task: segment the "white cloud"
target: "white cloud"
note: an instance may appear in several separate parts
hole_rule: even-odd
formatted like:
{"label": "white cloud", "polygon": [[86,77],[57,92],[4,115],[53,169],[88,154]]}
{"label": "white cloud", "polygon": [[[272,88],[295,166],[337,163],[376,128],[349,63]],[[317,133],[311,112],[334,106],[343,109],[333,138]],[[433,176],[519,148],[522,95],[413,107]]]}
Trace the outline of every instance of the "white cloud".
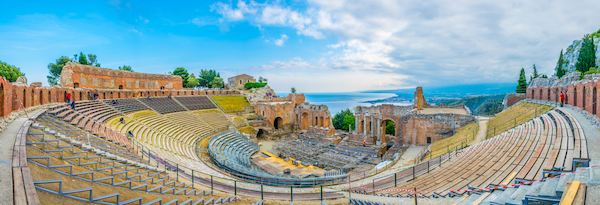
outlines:
{"label": "white cloud", "polygon": [[252,1],[248,4],[245,1],[239,0],[237,4],[235,10],[231,4],[225,4],[220,2],[214,3],[216,4],[211,5],[211,11],[215,11],[223,16],[222,20],[221,21],[225,20],[230,21],[238,21],[244,19],[244,15],[247,14],[252,14],[256,13],[256,2]]}
{"label": "white cloud", "polygon": [[[309,0],[305,8],[294,8],[278,1],[261,4],[238,2],[237,8],[230,8],[226,11],[241,11],[239,18],[230,17],[223,12],[219,12],[224,18],[248,21],[262,28],[269,26],[288,27],[296,30],[297,34],[319,39],[333,37],[339,43],[326,45],[329,51],[323,52],[326,66],[332,69],[342,69],[360,72],[399,74],[410,76],[407,80],[414,85],[423,83],[434,85],[498,82],[516,82],[520,67],[528,68],[527,72],[531,74],[531,65],[535,63],[541,73],[552,75],[561,48],[565,48],[574,40],[581,38],[584,34],[596,31],[600,26],[595,19],[600,19],[600,13],[594,8],[600,8],[600,1],[590,0],[574,1],[527,1],[509,0],[505,1],[439,0],[425,1],[415,0],[401,1],[379,0],[353,0],[327,1]],[[252,12],[241,12],[247,7],[252,7]]]}
{"label": "white cloud", "polygon": [[283,46],[284,42],[287,41],[288,37],[286,36],[288,35],[282,34],[280,39],[276,39],[274,42],[277,46]]}

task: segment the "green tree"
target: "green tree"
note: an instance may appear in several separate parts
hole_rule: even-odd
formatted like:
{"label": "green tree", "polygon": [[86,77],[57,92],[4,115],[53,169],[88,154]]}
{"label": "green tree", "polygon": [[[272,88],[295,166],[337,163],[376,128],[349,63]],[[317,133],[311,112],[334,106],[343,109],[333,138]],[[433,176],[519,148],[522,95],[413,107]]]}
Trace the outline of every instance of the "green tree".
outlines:
{"label": "green tree", "polygon": [[88,61],[86,57],[86,55],[81,52],[80,52],[79,56],[78,63],[84,65],[89,65]]}
{"label": "green tree", "polygon": [[395,123],[393,121],[389,120],[388,119],[385,130],[386,134],[395,135]]}
{"label": "green tree", "polygon": [[592,67],[596,67],[595,64],[596,60],[595,51],[595,47],[593,43],[593,39],[592,37],[591,39],[589,35],[586,35],[583,40],[582,45],[579,56],[578,57],[578,61],[576,64],[576,69],[582,73],[582,77],[583,77],[585,72],[586,72]]}
{"label": "green tree", "polygon": [[190,74],[189,78],[188,79],[188,87],[190,88],[194,88],[198,86],[199,81],[195,76],[194,74]]}
{"label": "green tree", "polygon": [[348,114],[350,115],[345,115],[344,120],[343,118],[342,130],[348,130],[349,126],[352,127],[352,130],[355,130],[355,118],[353,114]]}
{"label": "green tree", "polygon": [[222,79],[219,77],[215,77],[209,84],[209,88],[220,88],[224,87],[224,83],[223,79]]}
{"label": "green tree", "polygon": [[88,57],[88,65],[90,65],[98,67],[102,66],[100,64],[100,63],[97,62],[97,56],[94,54],[89,54],[87,55]]}
{"label": "green tree", "polygon": [[354,119],[354,115],[350,109],[346,109],[344,110],[339,111],[341,112],[336,113],[332,119],[332,123],[333,123],[335,129],[346,129],[347,131],[347,124],[344,128],[344,118],[345,120],[346,116],[350,116]]}
{"label": "green tree", "polygon": [[520,74],[517,87],[516,90],[517,93],[526,93],[527,84],[525,75],[525,71],[523,67],[520,72]]}
{"label": "green tree", "polygon": [[296,93],[296,88],[295,87],[291,87],[291,88],[290,92],[294,94]]}
{"label": "green tree", "polygon": [[10,65],[5,62],[0,61],[0,76],[1,76],[12,82],[16,81],[20,76],[24,76],[24,73],[21,72],[20,69],[12,65]]}
{"label": "green tree", "polygon": [[134,72],[134,71],[131,66],[125,65],[124,65],[121,67],[120,65],[118,69],[123,71],[127,71]]}
{"label": "green tree", "polygon": [[533,79],[540,77],[540,76],[536,68],[535,64],[533,64],[533,74],[530,79],[530,83]]}
{"label": "green tree", "polygon": [[52,63],[48,64],[48,68],[50,73],[51,74],[47,76],[47,78],[49,85],[57,85],[60,81],[60,76],[63,68],[67,62],[72,62],[70,61],[72,60],[65,56],[61,56],[63,57],[58,58],[55,63]]}
{"label": "green tree", "polygon": [[177,67],[172,73],[172,75],[177,75],[181,76],[182,80],[183,87],[187,87],[188,82],[189,74],[186,69],[182,67]]}
{"label": "green tree", "polygon": [[261,76],[259,76],[259,83],[263,83],[263,77]]}
{"label": "green tree", "polygon": [[566,73],[566,71],[563,67],[564,62],[563,57],[563,51],[561,48],[561,52],[559,57],[557,71],[556,70],[556,75],[558,78],[562,78]]}
{"label": "green tree", "polygon": [[203,87],[210,87],[209,85],[213,80],[216,77],[220,77],[220,75],[214,70],[201,70],[199,77],[199,85]]}

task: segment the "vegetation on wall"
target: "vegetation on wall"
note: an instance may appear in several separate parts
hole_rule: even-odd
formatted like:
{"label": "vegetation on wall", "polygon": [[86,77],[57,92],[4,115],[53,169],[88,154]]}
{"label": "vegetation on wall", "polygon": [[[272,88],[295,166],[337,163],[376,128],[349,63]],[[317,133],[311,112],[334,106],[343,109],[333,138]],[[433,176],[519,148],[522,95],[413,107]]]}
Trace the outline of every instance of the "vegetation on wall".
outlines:
{"label": "vegetation on wall", "polygon": [[123,71],[127,71],[134,72],[134,71],[131,66],[125,65],[124,64],[121,68],[121,65],[118,69]]}
{"label": "vegetation on wall", "polygon": [[248,89],[253,88],[258,88],[263,87],[267,85],[267,83],[255,83],[249,82],[245,84],[244,87]]}
{"label": "vegetation on wall", "polygon": [[335,129],[348,130],[348,126],[350,125],[354,131],[355,127],[355,117],[351,110],[349,109],[344,109],[346,110],[342,110],[338,113],[333,116],[332,121]]}
{"label": "vegetation on wall", "polygon": [[5,62],[0,61],[0,76],[2,76],[11,82],[13,82],[17,80],[19,76],[24,76],[24,73],[21,72],[20,69],[12,65],[10,65]]}

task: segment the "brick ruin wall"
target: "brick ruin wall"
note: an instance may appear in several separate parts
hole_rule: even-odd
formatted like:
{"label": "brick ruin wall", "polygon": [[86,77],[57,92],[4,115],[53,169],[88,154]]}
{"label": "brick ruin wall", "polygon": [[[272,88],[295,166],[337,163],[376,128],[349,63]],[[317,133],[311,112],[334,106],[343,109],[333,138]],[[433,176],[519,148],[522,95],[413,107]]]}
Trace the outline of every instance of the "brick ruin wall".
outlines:
{"label": "brick ruin wall", "polygon": [[174,89],[178,90],[183,89],[182,84],[182,77],[175,75],[152,74],[124,71],[90,66],[69,62],[62,68],[60,84],[62,87],[83,88],[112,89],[123,89],[136,90],[140,89],[145,90],[170,90]]}
{"label": "brick ruin wall", "polygon": [[503,109],[507,109],[509,107],[526,98],[526,96],[525,94],[517,93],[510,93],[506,95],[502,103],[503,107]]}
{"label": "brick ruin wall", "polygon": [[331,115],[326,105],[313,105],[305,101],[305,97],[304,94],[291,94],[285,98],[289,101],[284,101],[279,99],[268,102],[259,102],[254,105],[254,111],[259,115],[267,119],[272,126],[274,126],[277,118],[281,118],[283,126],[283,129],[289,130],[290,129],[296,129],[307,130],[311,133],[321,134],[327,136],[335,135],[335,130],[332,123]]}
{"label": "brick ruin wall", "polygon": [[427,138],[430,138],[430,143],[452,136],[454,130],[477,120],[473,115],[467,115],[448,113],[440,113],[438,114],[410,114],[402,118],[401,124],[402,134],[396,136],[402,136],[402,143],[398,137],[395,143],[405,144],[428,145]]}
{"label": "brick ruin wall", "polygon": [[166,90],[149,90],[139,89],[135,90],[121,89],[74,88],[70,87],[52,86],[42,87],[27,85],[19,83],[12,83],[0,76],[0,105],[3,107],[0,110],[0,116],[4,118],[13,112],[36,106],[54,103],[62,103],[66,102],[66,97],[67,93],[72,94],[71,98],[76,101],[91,100],[90,94],[98,94],[100,99],[115,99],[124,98],[142,97],[174,96],[212,95],[239,95],[241,94],[237,91],[211,90],[176,89]]}
{"label": "brick ruin wall", "polygon": [[586,75],[583,80],[579,80],[580,72],[572,72],[559,79],[554,76],[551,78],[538,78],[534,79],[527,88],[526,93],[526,98],[531,99],[555,102],[559,102],[561,92],[565,93],[565,104],[577,107],[596,117],[598,120],[599,116],[598,111],[600,108],[600,99],[598,99],[600,88],[600,74]]}

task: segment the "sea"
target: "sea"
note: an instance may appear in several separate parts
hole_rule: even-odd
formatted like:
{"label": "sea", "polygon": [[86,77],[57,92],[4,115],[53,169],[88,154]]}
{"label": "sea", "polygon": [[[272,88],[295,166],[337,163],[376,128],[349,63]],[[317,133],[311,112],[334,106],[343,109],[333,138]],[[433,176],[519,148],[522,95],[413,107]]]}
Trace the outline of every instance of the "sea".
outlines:
{"label": "sea", "polygon": [[[357,92],[344,92],[342,93],[305,93],[305,100],[310,103],[316,105],[323,104],[327,106],[331,114],[334,115],[342,110],[349,108],[353,113],[356,106],[365,106],[378,105],[383,103],[370,104],[372,103],[363,103],[367,101],[389,98],[397,95],[393,93],[379,93]],[[384,103],[386,104],[405,105],[409,105],[412,103]]]}

